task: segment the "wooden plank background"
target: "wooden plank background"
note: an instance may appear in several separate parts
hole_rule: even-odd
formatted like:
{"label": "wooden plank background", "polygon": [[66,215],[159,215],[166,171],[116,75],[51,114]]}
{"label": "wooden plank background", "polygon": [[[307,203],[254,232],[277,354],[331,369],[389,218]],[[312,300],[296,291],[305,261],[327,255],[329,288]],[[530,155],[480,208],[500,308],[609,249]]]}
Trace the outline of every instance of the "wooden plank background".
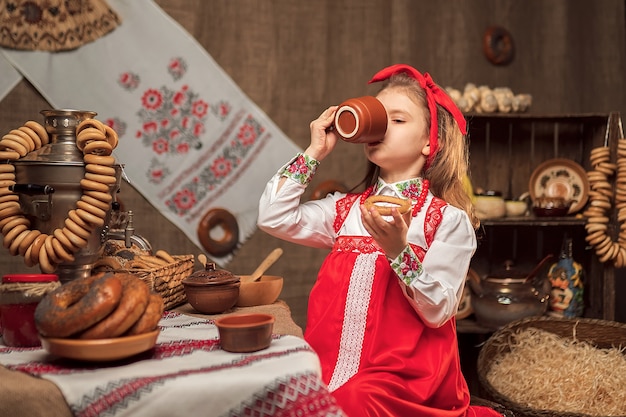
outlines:
{"label": "wooden plank background", "polygon": [[[507,86],[517,93],[528,93],[533,95],[532,113],[543,114],[607,113],[616,110],[626,115],[626,53],[625,4],[623,0],[450,0],[439,2],[424,0],[324,0],[308,1],[286,0],[157,0],[158,4],[195,37],[253,101],[257,103],[295,143],[305,148],[309,140],[309,122],[328,106],[349,97],[375,93],[378,88],[364,84],[379,68],[403,61],[431,74],[440,85],[462,88],[469,82],[492,87]],[[288,302],[298,323],[305,325],[307,297],[326,252],[285,243],[258,232],[238,250],[236,258],[226,267],[237,274],[250,273],[273,247],[280,246],[286,253],[269,271],[286,277],[282,298]],[[162,216],[130,185],[124,183],[120,196],[126,207],[141,215],[135,217],[135,229],[155,246],[177,254],[197,254],[201,252]],[[22,81],[0,104],[0,131],[7,132],[50,107],[27,81]],[[360,146],[343,143],[323,164],[310,189],[326,179],[336,179],[353,186],[364,175],[365,163]],[[506,66],[493,66],[482,53],[483,33],[492,25],[502,26],[512,34],[516,52],[513,62]],[[0,266],[5,273],[27,271],[21,260],[1,251]],[[489,176],[498,176],[500,167],[489,168]]]}

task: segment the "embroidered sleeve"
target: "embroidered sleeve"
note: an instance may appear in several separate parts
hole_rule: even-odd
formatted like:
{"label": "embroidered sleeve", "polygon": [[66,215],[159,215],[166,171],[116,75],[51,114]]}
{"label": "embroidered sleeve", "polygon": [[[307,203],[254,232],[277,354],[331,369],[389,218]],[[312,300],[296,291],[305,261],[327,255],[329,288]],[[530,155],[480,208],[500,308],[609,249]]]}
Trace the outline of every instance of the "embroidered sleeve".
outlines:
{"label": "embroidered sleeve", "polygon": [[320,162],[303,153],[298,153],[298,154],[293,162],[285,167],[282,175],[293,180],[294,181],[303,185],[307,185],[313,177],[320,163]]}
{"label": "embroidered sleeve", "polygon": [[423,271],[423,267],[416,254],[413,250],[410,245],[407,245],[403,251],[394,259],[392,259],[390,264],[392,268],[398,276],[406,285],[410,285]]}

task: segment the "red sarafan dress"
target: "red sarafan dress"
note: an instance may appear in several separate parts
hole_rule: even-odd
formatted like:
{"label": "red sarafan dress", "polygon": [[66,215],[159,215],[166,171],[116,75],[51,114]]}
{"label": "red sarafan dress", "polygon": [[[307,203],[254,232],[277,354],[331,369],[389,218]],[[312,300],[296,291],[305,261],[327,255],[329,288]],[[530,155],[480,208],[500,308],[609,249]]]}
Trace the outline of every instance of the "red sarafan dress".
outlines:
{"label": "red sarafan dress", "polygon": [[[436,416],[441,417],[464,416],[501,416],[488,407],[469,406],[470,394],[461,371],[454,318],[435,328],[426,326],[402,292],[401,283],[382,251],[370,236],[338,236],[331,252],[324,261],[310,296],[305,337],[320,357],[324,381],[348,416]],[[427,244],[431,242],[441,219],[441,210],[447,203],[434,197],[427,208],[424,230]],[[358,196],[349,195],[337,203],[338,210],[334,228],[338,230]],[[426,249],[412,245],[413,250],[422,261]]]}

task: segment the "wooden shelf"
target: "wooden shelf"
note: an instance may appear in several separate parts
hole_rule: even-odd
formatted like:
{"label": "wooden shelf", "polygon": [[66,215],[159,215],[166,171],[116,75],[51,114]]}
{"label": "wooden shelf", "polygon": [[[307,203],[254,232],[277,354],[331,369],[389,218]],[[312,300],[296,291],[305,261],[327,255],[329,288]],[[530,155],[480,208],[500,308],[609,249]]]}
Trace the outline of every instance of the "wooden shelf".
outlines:
{"label": "wooden shelf", "polygon": [[581,227],[585,225],[587,221],[584,217],[571,216],[559,217],[544,217],[527,216],[523,217],[508,217],[493,219],[488,219],[481,221],[481,224],[485,226],[526,226],[530,227],[537,226],[579,226]]}
{"label": "wooden shelf", "polygon": [[[474,188],[499,191],[508,198],[516,198],[529,191],[529,181],[535,168],[545,161],[554,158],[569,159],[579,164],[587,171],[591,170],[589,155],[593,149],[606,146],[611,149],[612,162],[617,161],[617,152],[619,113],[606,114],[467,114],[470,155],[470,175]],[[492,269],[500,269],[505,260],[512,260],[518,265],[534,265],[548,254],[558,255],[564,234],[570,234],[574,240],[574,258],[583,265],[585,272],[585,317],[615,320],[615,268],[611,262],[600,263],[593,249],[586,241],[586,218],[582,215],[583,209],[578,214],[562,217],[537,217],[533,216],[491,219],[482,221],[481,239],[471,267],[482,276]],[[459,332],[488,333],[475,322],[463,320],[458,323]],[[609,225],[609,230],[618,230],[620,225],[615,212],[611,214]]]}

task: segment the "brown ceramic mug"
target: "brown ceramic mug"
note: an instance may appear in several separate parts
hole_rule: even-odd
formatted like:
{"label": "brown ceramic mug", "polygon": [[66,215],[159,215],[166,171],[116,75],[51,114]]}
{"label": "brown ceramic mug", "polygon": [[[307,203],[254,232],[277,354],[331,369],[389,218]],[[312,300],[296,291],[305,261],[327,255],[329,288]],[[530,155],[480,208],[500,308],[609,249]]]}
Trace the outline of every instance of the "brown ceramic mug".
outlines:
{"label": "brown ceramic mug", "polygon": [[345,141],[353,143],[364,143],[380,141],[383,138],[387,128],[387,113],[382,103],[376,98],[372,96],[365,96],[361,97],[348,99],[340,104],[335,115],[334,128],[337,134]]}

